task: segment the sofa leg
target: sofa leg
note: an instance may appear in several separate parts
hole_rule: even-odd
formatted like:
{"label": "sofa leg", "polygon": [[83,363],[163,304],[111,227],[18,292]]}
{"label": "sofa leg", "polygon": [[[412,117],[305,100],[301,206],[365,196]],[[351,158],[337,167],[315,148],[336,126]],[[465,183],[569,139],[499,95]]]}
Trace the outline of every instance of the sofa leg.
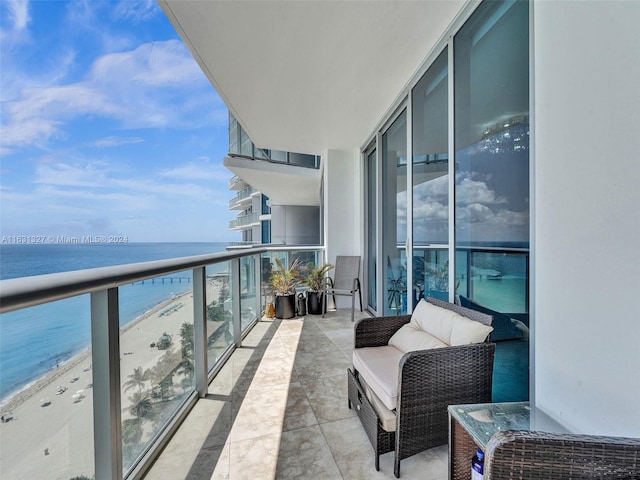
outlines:
{"label": "sofa leg", "polygon": [[348,408],[351,409],[352,409],[351,401],[352,400],[348,399]]}
{"label": "sofa leg", "polygon": [[395,457],[394,474],[396,478],[400,478],[400,459],[398,454],[396,453]]}
{"label": "sofa leg", "polygon": [[379,454],[376,453],[375,458],[375,469],[376,471],[380,471],[379,462]]}

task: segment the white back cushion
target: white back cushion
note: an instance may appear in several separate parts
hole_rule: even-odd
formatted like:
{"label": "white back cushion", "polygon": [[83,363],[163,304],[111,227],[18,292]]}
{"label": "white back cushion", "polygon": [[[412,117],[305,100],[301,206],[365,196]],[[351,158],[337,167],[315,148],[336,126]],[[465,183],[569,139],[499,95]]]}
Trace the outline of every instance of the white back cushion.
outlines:
{"label": "white back cushion", "polygon": [[414,324],[417,328],[434,336],[441,341],[449,345],[454,318],[461,316],[450,310],[439,307],[429,303],[422,298],[413,312],[410,323]]}
{"label": "white back cushion", "polygon": [[463,316],[459,316],[455,321],[451,332],[450,343],[451,346],[465,345],[483,342],[493,330],[493,327],[482,324],[479,322],[471,320]]}
{"label": "white back cushion", "polygon": [[455,312],[429,303],[422,298],[413,312],[410,323],[422,330],[432,335],[448,345],[464,345],[474,343],[478,343],[484,341],[490,332],[493,331],[493,327],[485,325],[467,318]]}
{"label": "white back cushion", "polygon": [[402,326],[390,339],[388,344],[393,346],[405,353],[413,351],[425,350],[435,348],[440,348],[448,346],[448,345],[432,335],[420,329],[416,325],[409,323]]}

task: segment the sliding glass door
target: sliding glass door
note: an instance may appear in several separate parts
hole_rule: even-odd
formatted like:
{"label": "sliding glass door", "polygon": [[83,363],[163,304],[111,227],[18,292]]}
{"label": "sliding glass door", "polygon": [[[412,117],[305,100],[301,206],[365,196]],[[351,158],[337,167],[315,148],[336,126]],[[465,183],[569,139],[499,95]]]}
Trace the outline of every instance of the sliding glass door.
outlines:
{"label": "sliding glass door", "polygon": [[407,113],[404,109],[382,134],[382,257],[378,260],[382,263],[383,279],[383,297],[384,305],[382,310],[385,315],[407,313],[407,277],[406,273],[407,261],[405,248],[407,240]]}

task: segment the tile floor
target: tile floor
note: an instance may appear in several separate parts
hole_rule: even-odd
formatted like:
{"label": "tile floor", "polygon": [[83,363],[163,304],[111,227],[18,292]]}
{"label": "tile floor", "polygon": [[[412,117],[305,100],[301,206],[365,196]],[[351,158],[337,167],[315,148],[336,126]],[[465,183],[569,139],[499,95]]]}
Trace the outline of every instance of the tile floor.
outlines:
{"label": "tile floor", "polygon": [[[169,479],[229,479],[233,480],[302,479],[393,479],[393,452],[381,456],[381,472],[375,472],[373,450],[354,412],[347,407],[347,392],[346,369],[351,366],[350,355],[353,339],[353,327],[348,309],[328,313],[325,318],[310,315],[303,318],[260,321],[210,385],[207,397],[200,400],[147,474],[144,480]],[[401,462],[401,479],[444,480],[447,476],[447,446],[442,446],[420,453]]]}

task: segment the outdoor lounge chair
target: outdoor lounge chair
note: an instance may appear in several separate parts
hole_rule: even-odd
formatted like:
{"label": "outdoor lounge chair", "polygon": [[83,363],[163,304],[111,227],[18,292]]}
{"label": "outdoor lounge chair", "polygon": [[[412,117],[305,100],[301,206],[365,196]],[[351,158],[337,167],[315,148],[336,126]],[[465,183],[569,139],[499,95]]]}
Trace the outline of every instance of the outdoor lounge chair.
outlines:
{"label": "outdoor lounge chair", "polygon": [[485,480],[539,479],[550,480],[594,480],[598,479],[627,480],[640,478],[640,438],[629,438],[522,431],[503,431],[493,435],[486,447],[484,476]]}
{"label": "outdoor lounge chair", "polygon": [[[427,301],[437,309],[424,302],[419,303],[413,315],[395,316],[362,319],[355,326],[354,370],[348,370],[348,408],[354,408],[373,447],[375,455],[375,468],[379,471],[379,455],[395,451],[394,475],[400,477],[400,461],[421,451],[448,443],[448,405],[491,402],[491,396],[495,344],[484,341],[491,330],[492,316],[432,298]],[[419,311],[454,318],[468,330],[475,330],[474,339],[469,336],[459,343],[451,334],[450,342],[441,341],[435,346],[417,346],[423,350],[398,349],[394,352],[394,340],[389,340],[403,327],[412,335],[415,321],[419,318],[435,319],[436,315],[420,317]],[[396,391],[389,393],[389,387],[397,375]],[[389,380],[386,384],[377,381],[382,379]],[[380,388],[387,389],[382,395]]]}
{"label": "outdoor lounge chair", "polygon": [[322,315],[324,318],[327,307],[327,296],[332,294],[335,306],[336,300],[336,295],[348,296],[352,296],[351,315],[351,321],[354,322],[355,296],[356,292],[359,294],[360,311],[363,312],[362,303],[362,295],[359,277],[360,267],[360,256],[337,256],[335,264],[334,278],[328,277],[323,294],[323,306]]}

